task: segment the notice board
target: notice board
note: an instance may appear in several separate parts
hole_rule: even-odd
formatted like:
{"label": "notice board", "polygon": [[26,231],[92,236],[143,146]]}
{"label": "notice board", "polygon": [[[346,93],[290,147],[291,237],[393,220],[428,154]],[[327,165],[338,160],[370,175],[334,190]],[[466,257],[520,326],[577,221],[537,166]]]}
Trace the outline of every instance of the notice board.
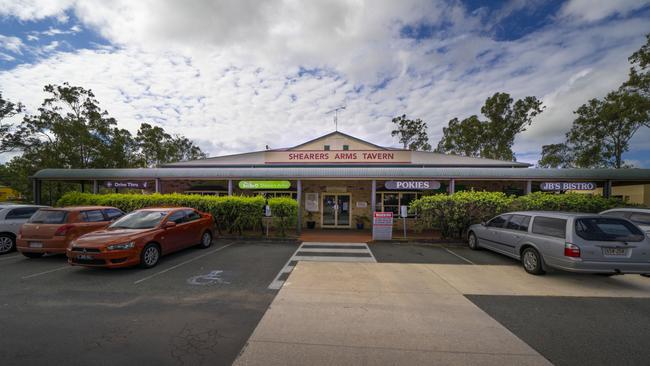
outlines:
{"label": "notice board", "polygon": [[392,240],[393,222],[393,212],[375,212],[373,216],[373,228],[372,232],[373,240]]}

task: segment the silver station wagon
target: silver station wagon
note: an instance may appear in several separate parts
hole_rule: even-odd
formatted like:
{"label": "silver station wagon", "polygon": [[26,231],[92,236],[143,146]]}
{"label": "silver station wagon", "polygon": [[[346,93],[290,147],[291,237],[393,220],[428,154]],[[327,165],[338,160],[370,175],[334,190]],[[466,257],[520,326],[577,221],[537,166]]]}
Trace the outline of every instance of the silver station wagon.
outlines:
{"label": "silver station wagon", "polygon": [[637,226],[626,219],[588,214],[549,212],[513,212],[500,215],[483,224],[473,225],[469,228],[468,241],[470,249],[485,248],[520,260],[527,273],[538,275],[544,274],[546,269],[551,268],[575,272],[596,273],[605,275],[624,274],[650,274],[650,238]]}

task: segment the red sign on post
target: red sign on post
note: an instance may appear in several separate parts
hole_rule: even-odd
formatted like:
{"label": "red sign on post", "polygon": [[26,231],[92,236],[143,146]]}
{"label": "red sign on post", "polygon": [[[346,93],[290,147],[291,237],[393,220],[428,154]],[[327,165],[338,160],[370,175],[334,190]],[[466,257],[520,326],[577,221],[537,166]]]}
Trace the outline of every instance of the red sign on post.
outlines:
{"label": "red sign on post", "polygon": [[392,240],[393,222],[393,212],[375,212],[373,216],[373,240]]}

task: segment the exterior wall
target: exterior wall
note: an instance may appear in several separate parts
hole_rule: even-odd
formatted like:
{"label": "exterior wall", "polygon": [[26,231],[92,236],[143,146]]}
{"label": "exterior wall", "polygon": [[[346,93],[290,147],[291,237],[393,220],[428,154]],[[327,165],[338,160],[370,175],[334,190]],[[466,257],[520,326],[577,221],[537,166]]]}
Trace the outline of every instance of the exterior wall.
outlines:
{"label": "exterior wall", "polygon": [[[322,202],[323,194],[328,192],[328,188],[333,194],[340,193],[351,193],[351,199],[350,203],[351,209],[351,228],[355,228],[356,224],[354,217],[357,215],[366,215],[370,220],[372,219],[371,208],[371,181],[314,181],[302,180],[303,189],[302,200],[301,204],[303,208],[303,227],[306,227],[306,221],[316,221],[316,228],[321,228],[321,216],[323,208]],[[309,214],[305,209],[305,193],[319,193],[319,212],[314,212],[311,219],[308,218]],[[367,208],[356,208],[357,202],[367,202]],[[370,227],[369,222],[365,222],[365,228]]]}
{"label": "exterior wall", "polygon": [[349,150],[379,150],[376,146],[356,140],[347,138],[341,135],[333,135],[326,138],[317,140],[304,145],[292,150],[324,150],[324,145],[329,145],[331,150],[343,150],[343,145],[349,145]]}
{"label": "exterior wall", "polygon": [[226,191],[227,189],[227,181],[216,181],[194,180],[184,180],[172,181],[162,180],[161,183],[161,193],[165,194],[178,193],[185,193],[190,187],[195,186],[208,185],[214,185],[223,186]]}
{"label": "exterior wall", "polygon": [[[638,185],[616,186],[612,186],[612,196],[619,196],[625,200],[630,203],[639,204],[645,205],[650,207],[650,184],[643,185]],[[584,191],[579,193],[590,193],[598,195],[602,195],[602,188],[598,188],[593,191]]]}

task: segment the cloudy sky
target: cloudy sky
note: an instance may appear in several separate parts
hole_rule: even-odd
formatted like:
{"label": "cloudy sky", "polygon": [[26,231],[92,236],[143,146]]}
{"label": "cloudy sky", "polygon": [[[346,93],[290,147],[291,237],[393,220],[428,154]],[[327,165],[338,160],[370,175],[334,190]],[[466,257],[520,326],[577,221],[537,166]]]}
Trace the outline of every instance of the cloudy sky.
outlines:
{"label": "cloudy sky", "polygon": [[[159,124],[169,131],[190,137],[211,155],[250,151],[270,147],[286,147],[334,130],[331,110],[344,104],[347,108],[339,116],[339,130],[379,144],[397,147],[398,143],[390,134],[392,117],[402,114],[426,120],[434,147],[449,119],[479,113],[485,98],[500,90],[519,98],[534,94],[548,107],[516,141],[514,148],[519,161],[537,162],[542,144],[561,142],[572,121],[574,110],[590,98],[602,96],[625,80],[629,66],[627,57],[644,43],[644,34],[650,32],[650,0],[530,0],[494,1],[340,0],[318,1],[286,0],[175,0],[0,0],[0,90],[5,98],[21,101],[33,112],[43,100],[43,84],[69,82],[93,90],[104,108],[124,127],[134,132],[142,121]],[[650,167],[650,130],[638,132],[625,159],[639,166]]]}

